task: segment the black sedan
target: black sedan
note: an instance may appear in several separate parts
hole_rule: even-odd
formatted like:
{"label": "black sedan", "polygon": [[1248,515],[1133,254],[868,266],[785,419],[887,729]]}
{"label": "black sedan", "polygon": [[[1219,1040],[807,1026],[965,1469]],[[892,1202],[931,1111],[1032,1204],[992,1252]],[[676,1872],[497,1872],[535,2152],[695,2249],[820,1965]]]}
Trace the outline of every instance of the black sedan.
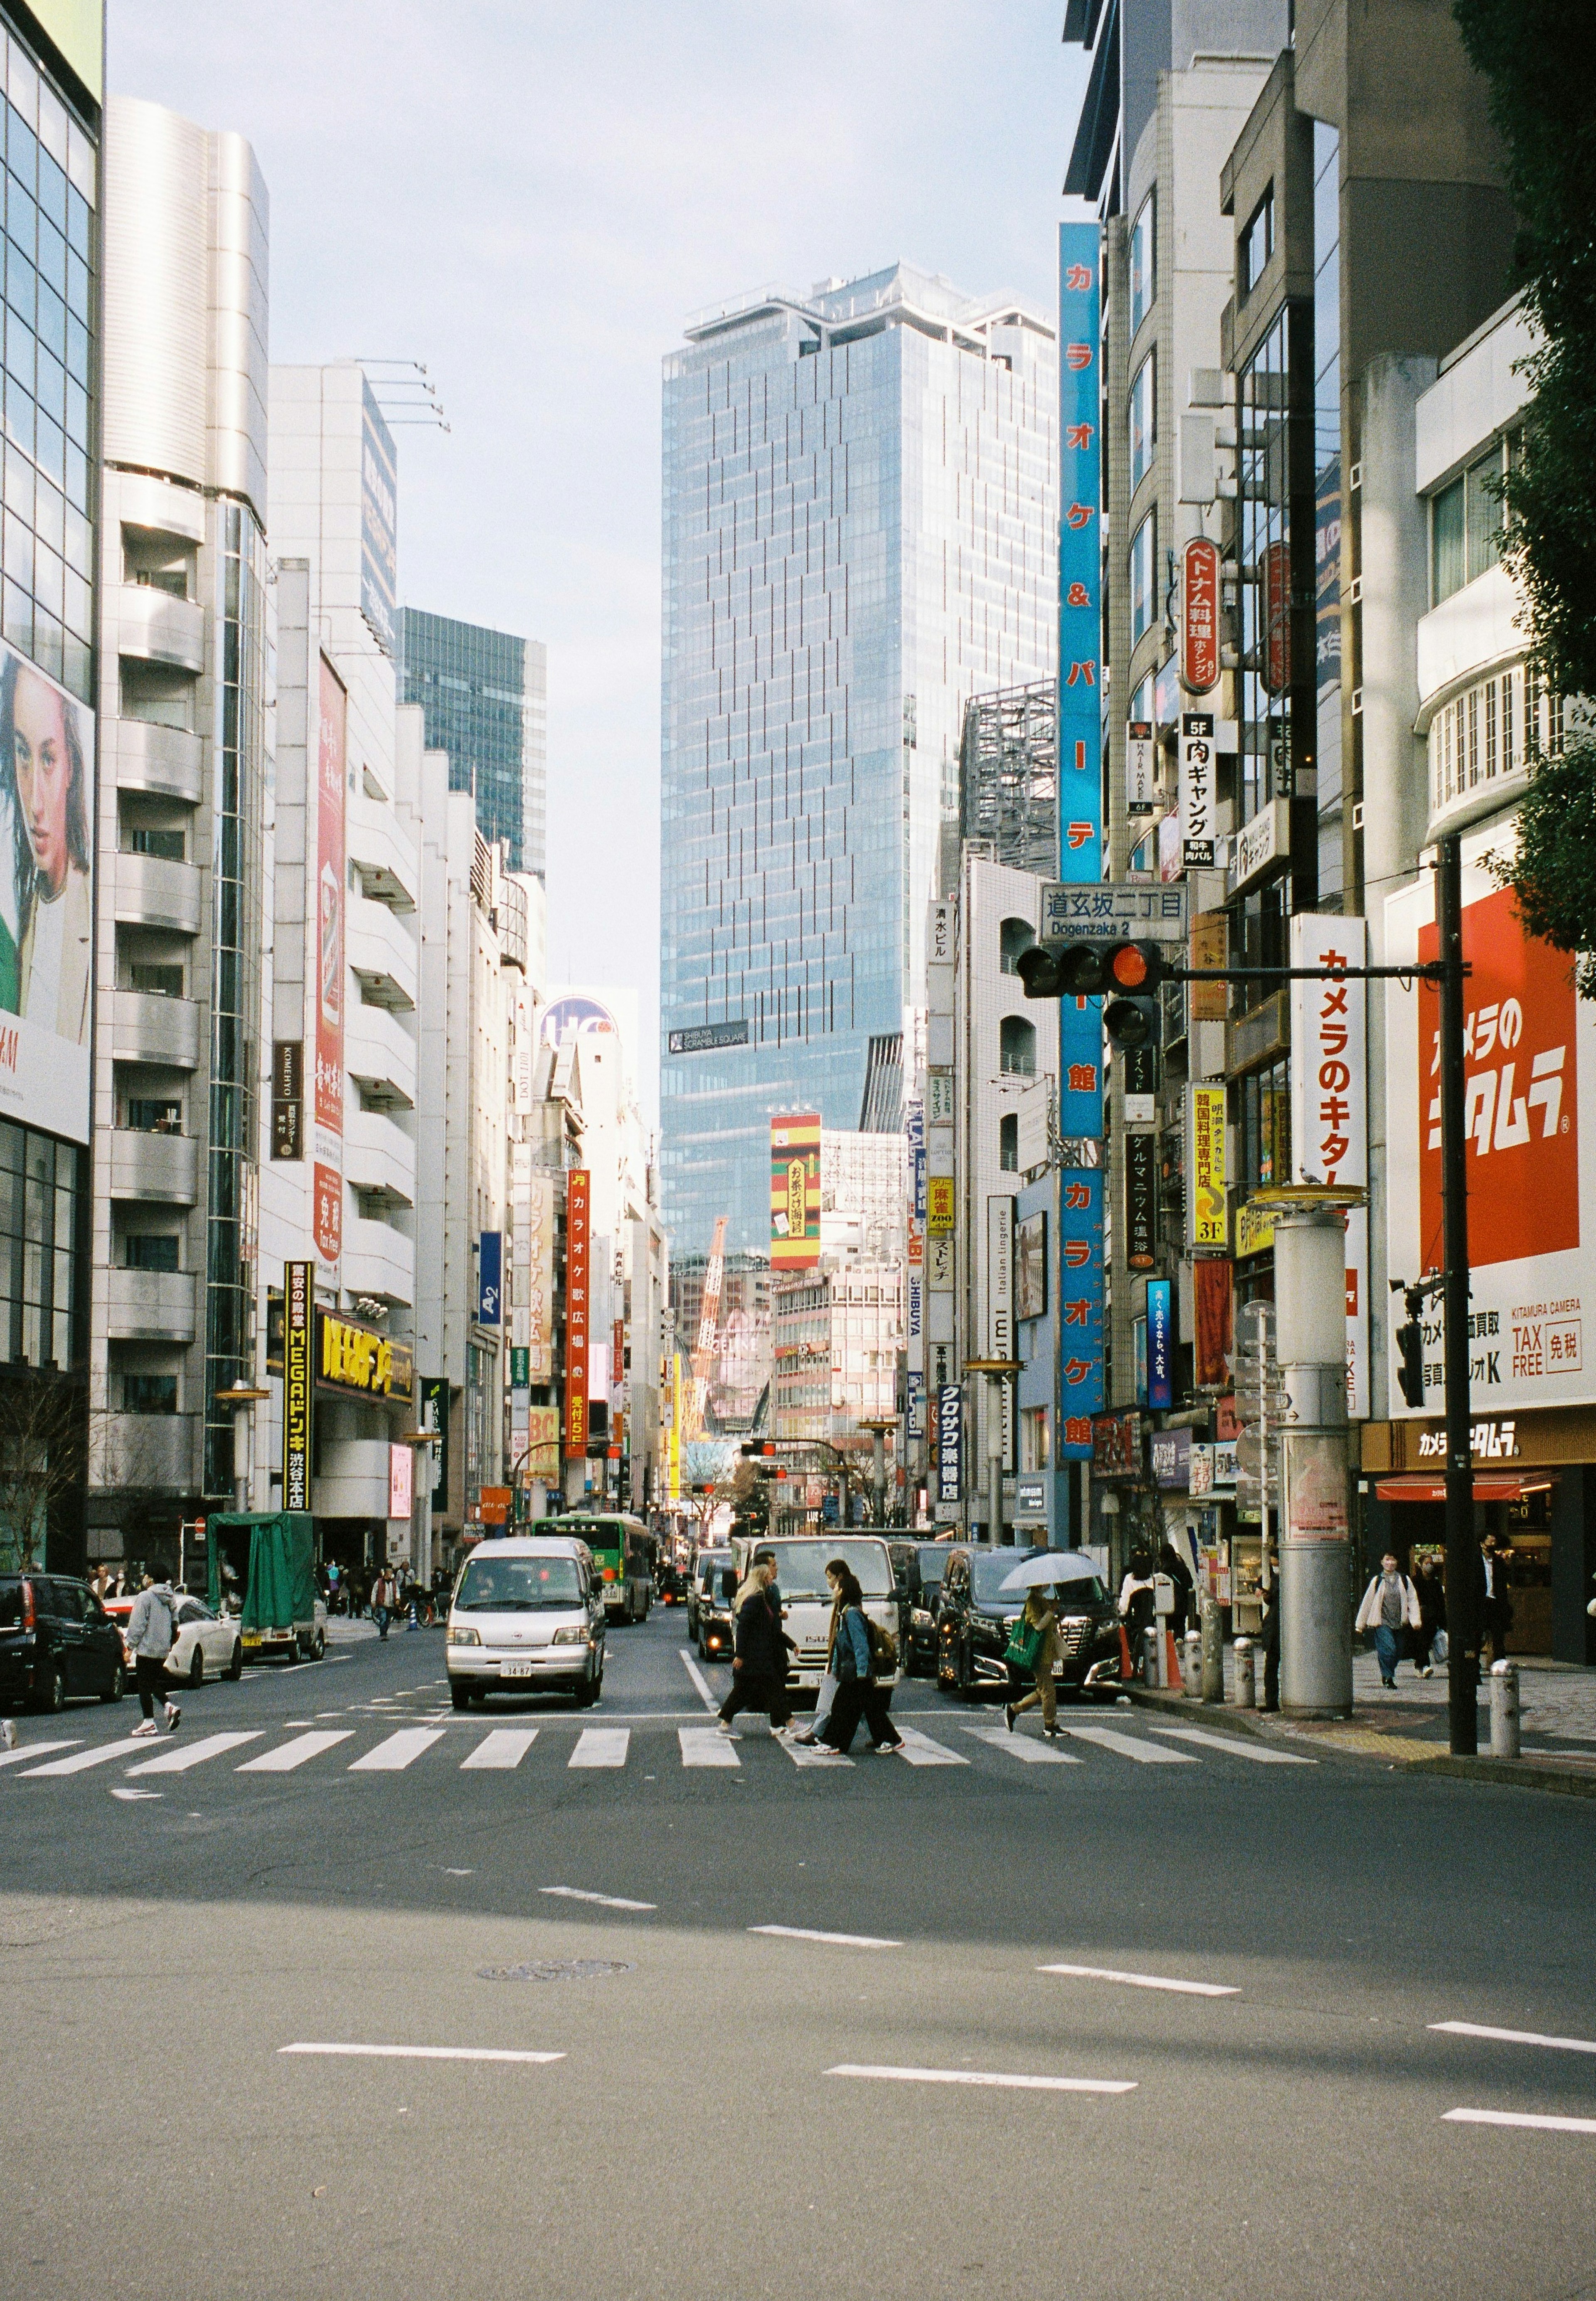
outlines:
{"label": "black sedan", "polygon": [[906,1567],[910,1595],[903,1648],[903,1665],[906,1675],[931,1676],[937,1672],[939,1657],[937,1622],[943,1571],[953,1549],[948,1542],[928,1542],[913,1545],[913,1560]]}
{"label": "black sedan", "polygon": [[126,1676],[121,1633],[87,1584],[77,1578],[29,1571],[0,1575],[0,1708],[33,1707],[57,1713],[74,1696],[96,1696],[108,1703],[121,1700]]}
{"label": "black sedan", "polygon": [[[1046,1550],[975,1545],[950,1550],[942,1579],[937,1628],[938,1686],[968,1698],[983,1690],[1008,1693],[1015,1680],[1004,1657],[1012,1627],[1024,1604],[1024,1593],[1003,1591],[1002,1583],[1024,1560],[1047,1555]],[[1122,1677],[1123,1653],[1117,1617],[1112,1601],[1095,1573],[1063,1582],[1057,1599],[1059,1658],[1055,1666],[1055,1680],[1061,1690],[1115,1699]]]}

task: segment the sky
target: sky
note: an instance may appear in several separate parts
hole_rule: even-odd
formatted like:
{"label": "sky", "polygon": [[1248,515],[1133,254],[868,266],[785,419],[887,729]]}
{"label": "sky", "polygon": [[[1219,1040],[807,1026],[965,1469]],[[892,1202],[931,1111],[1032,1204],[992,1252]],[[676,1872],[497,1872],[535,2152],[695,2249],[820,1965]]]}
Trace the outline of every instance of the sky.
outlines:
{"label": "sky", "polygon": [[406,604],[540,640],[548,647],[549,980],[634,987],[646,1021],[639,1077],[650,1116],[656,1100],[661,363],[689,313],[748,289],[865,274],[900,259],[947,274],[971,295],[1012,291],[1051,310],[1059,189],[1081,91],[1081,53],[1060,46],[1063,0],[241,0],[204,10],[188,0],[110,0],[107,91],[145,97],[253,143],[271,194],[271,351],[285,363],[400,356],[424,363],[451,427],[400,429],[399,591]]}

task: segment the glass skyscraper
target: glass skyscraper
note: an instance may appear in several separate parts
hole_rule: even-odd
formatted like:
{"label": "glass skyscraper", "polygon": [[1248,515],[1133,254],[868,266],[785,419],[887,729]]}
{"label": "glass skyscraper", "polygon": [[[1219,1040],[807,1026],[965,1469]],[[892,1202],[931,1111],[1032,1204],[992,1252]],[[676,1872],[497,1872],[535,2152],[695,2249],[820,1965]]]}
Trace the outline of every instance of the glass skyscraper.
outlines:
{"label": "glass skyscraper", "polygon": [[768,1245],[768,1117],[778,1110],[815,1110],[828,1129],[858,1126],[872,1037],[901,1032],[905,1008],[922,999],[924,924],[942,822],[957,820],[959,744],[965,704],[974,692],[1045,679],[1055,672],[1057,582],[1057,348],[1051,323],[1011,298],[968,298],[946,280],[901,265],[853,282],[824,281],[807,298],[763,292],[695,319],[664,364],[662,763],[662,1190],[676,1251],[704,1251],[723,1212],[733,1251]]}
{"label": "glass skyscraper", "polygon": [[510,869],[545,877],[546,859],[547,654],[541,643],[407,607],[403,610],[402,699],[422,706],[426,744],[450,755],[450,789],[474,793],[478,829],[486,840],[508,841]]}

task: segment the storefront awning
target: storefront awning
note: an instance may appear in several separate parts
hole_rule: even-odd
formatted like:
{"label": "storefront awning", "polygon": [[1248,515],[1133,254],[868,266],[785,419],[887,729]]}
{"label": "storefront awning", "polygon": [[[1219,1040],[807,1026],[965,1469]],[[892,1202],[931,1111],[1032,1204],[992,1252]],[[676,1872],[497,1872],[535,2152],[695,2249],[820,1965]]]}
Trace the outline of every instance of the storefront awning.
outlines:
{"label": "storefront awning", "polygon": [[[1520,1476],[1475,1471],[1473,1485],[1474,1498],[1480,1502],[1519,1502],[1531,1494],[1548,1491],[1554,1482],[1550,1477],[1537,1472]],[[1378,1480],[1375,1491],[1379,1500],[1395,1502],[1444,1502],[1447,1495],[1444,1477],[1431,1472],[1394,1476]]]}

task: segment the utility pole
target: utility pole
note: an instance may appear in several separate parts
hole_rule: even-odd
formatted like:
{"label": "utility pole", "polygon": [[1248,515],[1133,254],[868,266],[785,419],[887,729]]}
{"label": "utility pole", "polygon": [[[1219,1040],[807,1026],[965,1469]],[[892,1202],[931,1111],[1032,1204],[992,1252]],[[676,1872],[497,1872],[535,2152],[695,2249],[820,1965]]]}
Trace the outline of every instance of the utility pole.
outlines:
{"label": "utility pole", "polygon": [[1445,1550],[1449,1633],[1449,1721],[1451,1754],[1476,1754],[1479,1640],[1472,1463],[1466,1159],[1460,837],[1451,833],[1437,841],[1436,908],[1441,967],[1439,989],[1441,1120],[1443,1210],[1445,1419]]}

